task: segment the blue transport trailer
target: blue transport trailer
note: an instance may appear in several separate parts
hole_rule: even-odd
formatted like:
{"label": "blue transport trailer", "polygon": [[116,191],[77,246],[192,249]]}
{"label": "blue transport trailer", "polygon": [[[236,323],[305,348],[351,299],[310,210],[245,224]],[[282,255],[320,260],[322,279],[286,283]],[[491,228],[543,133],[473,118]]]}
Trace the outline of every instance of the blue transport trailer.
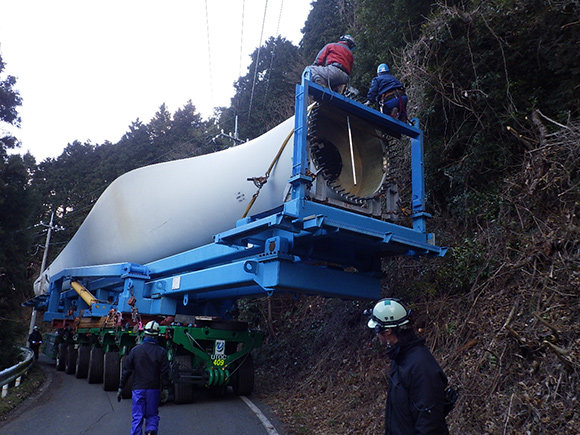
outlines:
{"label": "blue transport trailer", "polygon": [[[141,338],[143,325],[153,318],[161,323],[160,341],[166,348],[171,363],[175,402],[191,402],[195,385],[221,391],[231,385],[237,394],[250,394],[254,384],[252,350],[262,345],[263,333],[250,330],[247,323],[228,318],[238,298],[279,294],[314,295],[347,299],[378,299],[381,291],[381,259],[394,256],[443,256],[446,249],[435,245],[433,234],[427,233],[423,157],[423,133],[414,119],[411,124],[402,123],[360,103],[311,82],[307,70],[297,87],[290,174],[284,196],[275,207],[252,215],[252,205],[269,176],[250,178],[258,189],[243,216],[225,230],[213,235],[213,242],[142,264],[127,262],[87,265],[54,270],[48,280],[48,289],[29,303],[44,312],[44,318],[56,331],[51,339],[58,369],[95,383],[102,382],[106,391],[117,388],[124,357]],[[399,138],[409,143],[410,177],[410,224],[405,227],[392,218],[392,210],[398,206],[397,188],[389,177],[388,147]]]}

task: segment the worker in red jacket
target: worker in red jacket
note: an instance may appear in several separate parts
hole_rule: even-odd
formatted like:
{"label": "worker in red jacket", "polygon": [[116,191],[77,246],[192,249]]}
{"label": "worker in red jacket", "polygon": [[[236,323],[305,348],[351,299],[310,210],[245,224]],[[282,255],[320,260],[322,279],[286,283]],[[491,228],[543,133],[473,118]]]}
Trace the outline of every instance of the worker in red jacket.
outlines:
{"label": "worker in red jacket", "polygon": [[342,92],[345,88],[348,82],[353,66],[354,61],[352,51],[355,46],[354,39],[349,35],[341,36],[338,42],[327,44],[317,55],[313,65],[309,67],[311,74],[311,80],[318,84],[329,88],[336,92]]}

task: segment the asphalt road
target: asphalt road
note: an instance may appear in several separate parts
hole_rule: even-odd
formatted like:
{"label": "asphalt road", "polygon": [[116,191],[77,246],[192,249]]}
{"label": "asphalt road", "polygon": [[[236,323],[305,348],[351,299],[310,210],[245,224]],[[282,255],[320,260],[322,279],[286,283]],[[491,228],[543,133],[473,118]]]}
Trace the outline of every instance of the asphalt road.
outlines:
{"label": "asphalt road", "polygon": [[[0,433],[4,435],[20,434],[90,434],[125,435],[130,433],[131,423],[131,400],[123,400],[119,403],[116,399],[116,392],[105,392],[100,384],[90,384],[84,379],[78,379],[71,375],[56,371],[53,365],[42,359],[40,363],[51,377],[50,382],[45,390],[36,398],[28,403],[6,422],[0,423]],[[225,397],[215,398],[202,393],[197,398],[195,403],[178,405],[171,403],[160,407],[160,422],[159,433],[175,435],[188,434],[252,435],[284,433],[280,428],[267,430],[264,424],[243,400],[228,391]]]}

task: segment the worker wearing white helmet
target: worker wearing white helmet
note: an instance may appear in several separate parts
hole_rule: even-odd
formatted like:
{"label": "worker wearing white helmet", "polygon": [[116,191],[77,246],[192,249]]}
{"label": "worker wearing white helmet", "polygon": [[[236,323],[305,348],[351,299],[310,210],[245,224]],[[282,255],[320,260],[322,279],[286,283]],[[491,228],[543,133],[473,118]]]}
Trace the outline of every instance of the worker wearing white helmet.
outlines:
{"label": "worker wearing white helmet", "polygon": [[[166,395],[169,387],[169,365],[165,349],[157,343],[160,327],[156,321],[149,321],[144,328],[145,336],[142,343],[134,347],[130,352],[123,367],[117,397],[119,402],[122,398],[122,391],[130,375],[133,374],[132,395],[132,429],[131,434],[142,434],[142,424],[145,423],[145,434],[157,434],[160,419],[158,411],[158,406],[161,400],[161,387]],[[163,402],[168,398],[163,397]]]}
{"label": "worker wearing white helmet", "polygon": [[441,368],[425,345],[425,340],[416,336],[411,323],[411,312],[399,300],[388,298],[376,302],[367,325],[374,330],[381,344],[387,346],[387,354],[391,361],[390,379],[388,388],[385,418],[385,434],[414,434],[418,433],[449,434],[445,420],[446,408],[445,390],[447,385],[447,379]]}

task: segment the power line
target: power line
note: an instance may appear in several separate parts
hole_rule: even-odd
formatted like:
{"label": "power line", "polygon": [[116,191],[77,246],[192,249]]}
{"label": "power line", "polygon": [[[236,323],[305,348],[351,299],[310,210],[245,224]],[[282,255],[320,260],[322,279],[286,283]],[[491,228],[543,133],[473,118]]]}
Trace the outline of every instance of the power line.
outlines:
{"label": "power line", "polygon": [[213,104],[213,81],[211,56],[210,39],[209,19],[208,14],[208,4],[207,0],[205,0],[205,8],[206,26],[206,30],[208,50],[208,62],[209,76],[210,98],[210,103]]}
{"label": "power line", "polygon": [[241,77],[242,55],[243,51],[243,45],[244,25],[244,20],[245,4],[245,0],[243,0],[242,3],[241,27],[240,41],[240,45],[239,66],[239,70],[238,77]]}
{"label": "power line", "polygon": [[[272,49],[272,54],[266,80],[266,89],[264,95],[264,106],[265,106],[269,89],[270,77],[274,59],[275,55],[276,45],[275,43]],[[276,30],[276,34],[278,38],[280,36],[279,31],[284,1],[285,0],[281,0],[280,8],[277,25]]]}
{"label": "power line", "polygon": [[268,0],[266,0],[265,4],[263,20],[260,38],[256,60],[255,65],[254,77],[253,80],[249,105],[248,114],[248,121],[249,123],[251,112],[253,99],[256,81],[259,61],[263,35],[266,17],[267,8]]}

